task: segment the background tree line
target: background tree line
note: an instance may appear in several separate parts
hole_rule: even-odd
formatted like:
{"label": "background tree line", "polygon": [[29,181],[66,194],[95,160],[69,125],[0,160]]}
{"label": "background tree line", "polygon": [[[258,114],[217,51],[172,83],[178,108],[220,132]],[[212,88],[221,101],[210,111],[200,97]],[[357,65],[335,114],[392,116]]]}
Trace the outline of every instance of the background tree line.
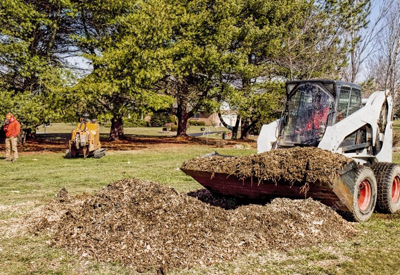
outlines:
{"label": "background tree line", "polygon": [[[198,112],[219,112],[222,103],[228,104],[241,121],[240,136],[245,139],[251,131],[276,118],[282,110],[285,80],[317,78],[343,79],[362,83],[366,91],[377,89],[390,89],[395,96],[399,88],[398,80],[400,39],[400,1],[395,0],[149,0],[0,0],[0,116],[10,111],[16,114],[26,129],[35,130],[37,126],[50,121],[75,121],[84,112],[89,112],[92,116],[112,121],[110,137],[116,139],[123,137],[123,117],[128,114],[140,114],[169,109],[178,117],[178,135],[185,135],[188,119]],[[238,135],[239,127],[239,123],[231,127],[235,139]]]}

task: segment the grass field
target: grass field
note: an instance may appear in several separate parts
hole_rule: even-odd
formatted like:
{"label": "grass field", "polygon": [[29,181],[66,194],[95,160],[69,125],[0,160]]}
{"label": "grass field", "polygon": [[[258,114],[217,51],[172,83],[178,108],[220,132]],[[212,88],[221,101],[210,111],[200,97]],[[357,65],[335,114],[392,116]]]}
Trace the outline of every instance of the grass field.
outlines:
{"label": "grass field", "polygon": [[[64,250],[52,248],[47,244],[50,236],[30,234],[14,234],[12,229],[18,220],[35,208],[48,202],[63,186],[73,195],[85,192],[92,194],[111,182],[124,178],[136,177],[145,180],[154,180],[183,192],[200,188],[199,184],[178,170],[182,162],[195,156],[211,152],[216,148],[201,146],[176,147],[119,152],[109,152],[104,159],[63,159],[62,154],[50,153],[26,153],[21,156],[18,163],[1,163],[0,172],[0,274],[135,274],[132,270],[117,263],[99,263],[67,254]],[[390,215],[375,214],[371,220],[362,224],[354,224],[360,233],[355,239],[340,243],[322,243],[318,246],[284,251],[265,251],[261,253],[247,255],[230,262],[210,267],[200,267],[188,270],[172,270],[168,274],[310,274],[399,274],[400,266],[400,214]],[[217,149],[222,154],[243,155],[255,153],[254,149],[223,149]],[[394,153],[394,162],[400,163],[400,153]],[[395,131],[400,131],[400,122],[395,122]]]}
{"label": "grass field", "polygon": [[[8,205],[28,201],[43,201],[51,198],[60,188],[65,187],[74,194],[85,192],[93,192],[98,190],[103,186],[118,179],[136,177],[160,182],[172,186],[182,193],[200,187],[197,183],[178,169],[184,161],[195,156],[211,152],[216,149],[204,147],[191,146],[180,148],[166,148],[157,150],[108,152],[107,157],[99,159],[90,158],[64,159],[61,154],[30,154],[20,156],[17,163],[4,162],[0,168],[1,179],[0,190],[0,203]],[[255,153],[253,150],[218,149],[219,152],[237,155]]]}

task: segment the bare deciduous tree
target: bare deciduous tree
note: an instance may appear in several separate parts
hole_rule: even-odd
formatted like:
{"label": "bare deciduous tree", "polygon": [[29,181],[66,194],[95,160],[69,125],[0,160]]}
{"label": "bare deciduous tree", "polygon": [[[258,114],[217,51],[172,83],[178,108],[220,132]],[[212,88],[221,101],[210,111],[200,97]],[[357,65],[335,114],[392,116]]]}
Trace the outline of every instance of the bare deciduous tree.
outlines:
{"label": "bare deciduous tree", "polygon": [[373,79],[376,89],[389,90],[391,95],[395,100],[395,110],[399,108],[396,98],[398,96],[400,89],[399,71],[400,67],[399,57],[400,49],[400,0],[395,0],[392,6],[384,20],[385,24],[383,29],[377,38],[377,45],[376,50],[369,63],[369,78]]}
{"label": "bare deciduous tree", "polygon": [[[368,26],[356,28],[350,28],[348,32],[346,32],[346,40],[350,47],[349,56],[348,55],[349,62],[348,66],[343,69],[341,78],[350,82],[355,82],[363,78],[362,71],[364,66],[375,53],[379,47],[379,37],[383,30],[385,30],[387,24],[386,19],[396,0],[371,0],[371,6],[366,8],[365,12],[369,14],[367,18]],[[354,0],[355,7],[359,1]],[[372,13],[373,9],[377,12]]]}

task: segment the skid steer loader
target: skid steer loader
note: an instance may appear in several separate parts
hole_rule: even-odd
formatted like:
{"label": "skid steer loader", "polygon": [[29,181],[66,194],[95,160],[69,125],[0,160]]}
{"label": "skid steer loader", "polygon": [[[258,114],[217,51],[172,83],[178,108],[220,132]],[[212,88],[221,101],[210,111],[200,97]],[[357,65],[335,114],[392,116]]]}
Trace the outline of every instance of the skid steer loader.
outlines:
{"label": "skid steer loader", "polygon": [[[361,88],[357,85],[340,81],[324,80],[308,80],[306,81],[290,81],[286,83],[287,100],[283,116],[279,119],[262,127],[257,143],[257,149],[258,153],[298,146],[305,147],[316,147],[336,153],[340,153],[354,160],[347,165],[331,183],[326,183],[322,186],[311,186],[306,196],[316,199],[340,212],[346,212],[354,221],[365,221],[370,218],[376,207],[381,211],[394,214],[400,207],[400,167],[392,162],[392,121],[393,113],[392,99],[387,91],[374,92],[366,101],[361,96]],[[304,198],[305,194],[301,190],[301,183],[293,183],[276,181],[253,185],[253,179],[241,180],[229,175],[215,173],[211,175],[206,172],[182,169],[186,174],[190,175],[202,185],[214,193],[242,198],[257,199],[276,197]]]}
{"label": "skid steer loader", "polygon": [[69,148],[66,153],[65,158],[72,158],[82,156],[85,158],[91,156],[98,158],[105,156],[105,149],[101,148],[100,137],[100,128],[99,124],[94,121],[90,121],[88,114],[84,114],[80,122],[77,126],[77,128],[72,131],[71,138],[69,142]]}

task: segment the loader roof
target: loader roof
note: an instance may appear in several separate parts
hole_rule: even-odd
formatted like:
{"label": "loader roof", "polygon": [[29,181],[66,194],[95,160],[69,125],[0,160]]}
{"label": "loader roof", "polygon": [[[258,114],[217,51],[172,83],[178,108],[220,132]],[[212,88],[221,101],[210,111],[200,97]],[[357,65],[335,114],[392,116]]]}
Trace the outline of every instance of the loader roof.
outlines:
{"label": "loader roof", "polygon": [[318,79],[314,79],[310,80],[301,80],[287,81],[286,84],[287,89],[287,93],[290,94],[294,87],[295,87],[299,84],[306,83],[318,83],[322,84],[326,88],[335,96],[336,96],[336,91],[340,89],[340,87],[345,86],[361,90],[361,88],[359,85],[352,83],[338,80]]}

